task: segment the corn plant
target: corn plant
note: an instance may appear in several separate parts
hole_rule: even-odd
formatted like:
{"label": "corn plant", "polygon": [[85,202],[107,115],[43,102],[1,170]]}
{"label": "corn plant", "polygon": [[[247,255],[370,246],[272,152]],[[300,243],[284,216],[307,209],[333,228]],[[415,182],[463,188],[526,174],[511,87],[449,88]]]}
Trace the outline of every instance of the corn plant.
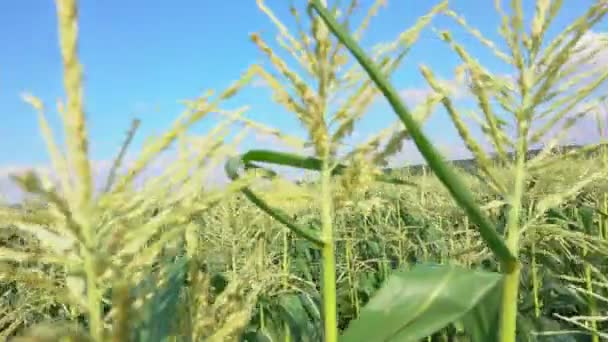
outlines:
{"label": "corn plant", "polygon": [[[127,168],[126,172],[118,175],[125,152],[140,122],[135,121],[100,193],[96,193],[88,147],[86,120],[84,105],[82,68],[78,58],[78,44],[77,2],[73,0],[57,0],[56,4],[59,27],[59,39],[64,69],[64,83],[67,100],[65,107],[59,106],[65,128],[67,153],[60,150],[46,119],[43,101],[27,93],[23,98],[37,110],[42,135],[45,140],[59,183],[57,188],[33,172],[13,176],[20,187],[44,205],[26,215],[19,209],[2,208],[1,215],[4,222],[29,235],[33,242],[28,252],[4,246],[1,251],[3,282],[15,281],[40,291],[66,307],[65,319],[84,324],[44,324],[30,329],[21,339],[108,341],[142,340],[157,341],[179,336],[190,339],[206,338],[219,341],[235,338],[248,322],[253,304],[265,282],[247,280],[233,276],[229,286],[221,293],[213,294],[210,276],[201,271],[202,264],[199,255],[199,226],[193,220],[248,182],[234,183],[226,189],[203,191],[203,179],[233,146],[220,143],[226,138],[234,119],[225,120],[203,138],[186,135],[187,129],[213,111],[251,80],[253,73],[249,70],[244,76],[213,99],[210,92],[189,103],[186,111],[162,136],[145,144],[141,153]],[[178,160],[158,176],[145,179],[143,188],[135,184],[152,161],[178,142]],[[24,323],[16,311],[12,316],[17,326]],[[225,111],[236,118],[242,110]],[[175,317],[174,322],[166,321],[167,314]],[[236,144],[244,137],[241,133],[235,139]],[[39,272],[49,266],[53,272]]]}

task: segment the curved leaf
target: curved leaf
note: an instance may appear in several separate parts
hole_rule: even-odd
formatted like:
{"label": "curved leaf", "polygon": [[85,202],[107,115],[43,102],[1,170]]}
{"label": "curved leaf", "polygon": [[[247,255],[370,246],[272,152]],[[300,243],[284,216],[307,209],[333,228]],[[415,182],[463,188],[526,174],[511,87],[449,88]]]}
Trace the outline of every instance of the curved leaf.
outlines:
{"label": "curved leaf", "polygon": [[[320,159],[312,157],[306,157],[295,154],[275,151],[263,150],[251,150],[242,155],[231,158],[225,163],[225,173],[233,180],[239,179],[240,168],[248,169],[252,168],[263,169],[263,168],[253,163],[258,162],[293,167],[301,169],[321,171],[322,162]],[[249,200],[266,213],[290,229],[298,235],[314,243],[318,247],[323,246],[324,242],[321,238],[317,227],[312,226],[306,226],[295,223],[288,215],[278,208],[274,208],[258,196],[251,190],[245,186],[241,191]],[[398,185],[403,185],[416,186],[416,184],[384,175],[375,175],[375,181]],[[334,167],[332,175],[338,175],[344,172],[347,167],[343,164],[339,164]],[[264,169],[271,176],[276,175],[273,171]]]}
{"label": "curved leaf", "polygon": [[427,265],[419,265],[407,271],[393,273],[384,285],[363,309],[359,318],[351,323],[343,335],[342,341],[352,342],[383,341],[416,341],[430,335],[467,314],[498,285],[503,276],[498,273],[475,271],[452,265],[431,266]]}

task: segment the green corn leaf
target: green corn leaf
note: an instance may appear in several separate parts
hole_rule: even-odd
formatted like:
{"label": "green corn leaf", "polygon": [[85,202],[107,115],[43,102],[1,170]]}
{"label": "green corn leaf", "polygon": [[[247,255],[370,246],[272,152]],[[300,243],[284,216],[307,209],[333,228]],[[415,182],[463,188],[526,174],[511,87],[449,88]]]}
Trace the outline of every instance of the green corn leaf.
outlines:
{"label": "green corn leaf", "polygon": [[320,320],[320,316],[315,318],[310,316],[308,311],[303,302],[305,300],[304,295],[294,295],[283,296],[279,301],[279,307],[282,318],[288,325],[291,337],[295,341],[302,341],[312,337],[318,332],[322,330],[322,325]]}
{"label": "green corn leaf", "polygon": [[164,286],[158,288],[158,283],[161,279],[159,276],[151,275],[136,289],[136,293],[145,293],[149,291],[153,293],[153,297],[149,299],[141,310],[142,318],[138,326],[135,326],[132,332],[132,341],[160,342],[166,342],[171,336],[174,324],[177,318],[177,314],[179,305],[183,304],[180,299],[186,276],[188,269],[188,258],[184,257],[180,257],[176,262],[164,266],[166,272],[163,280]]}
{"label": "green corn leaf", "polygon": [[370,301],[362,310],[360,317],[352,322],[343,335],[342,341],[346,342],[389,341],[417,341],[436,332],[451,323],[461,319],[485,299],[488,294],[494,291],[502,278],[502,274],[470,270],[457,266],[450,265],[442,266],[419,265],[408,271],[394,273]]}
{"label": "green corn leaf", "polygon": [[[278,208],[274,208],[269,205],[261,198],[248,188],[244,187],[241,191],[249,200],[262,210],[275,219],[290,229],[298,235],[314,243],[319,247],[323,245],[323,241],[319,235],[319,230],[304,226],[293,222],[287,214]],[[226,174],[233,180],[239,179],[239,170],[246,162],[246,156],[238,156],[228,160],[225,166]],[[279,162],[283,160],[279,159],[276,164],[283,165]]]}

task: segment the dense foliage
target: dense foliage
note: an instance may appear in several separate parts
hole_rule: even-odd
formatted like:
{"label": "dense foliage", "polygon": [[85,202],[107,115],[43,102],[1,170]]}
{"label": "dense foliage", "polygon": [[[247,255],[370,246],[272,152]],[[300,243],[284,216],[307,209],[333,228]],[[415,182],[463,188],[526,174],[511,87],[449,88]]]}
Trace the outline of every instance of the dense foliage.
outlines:
{"label": "dense foliage", "polygon": [[[0,207],[0,337],[17,341],[239,341],[593,341],[608,338],[608,153],[601,143],[577,148],[556,148],[574,125],[600,106],[605,97],[595,95],[608,76],[603,66],[581,71],[576,66],[597,56],[598,48],[580,46],[581,39],[608,11],[605,1],[598,1],[550,42],[542,41],[563,1],[538,0],[529,32],[525,32],[521,0],[511,2],[511,15],[503,11],[497,0],[500,32],[510,52],[505,53],[441,1],[391,44],[379,44],[369,56],[358,44],[362,34],[384,1],[375,1],[360,25],[350,32],[350,19],[358,8],[356,0],[342,11],[320,0],[308,1],[309,31],[302,25],[301,9],[291,8],[298,35],[293,35],[261,0],[257,4],[279,29],[279,45],[294,58],[303,77],[257,33],[251,38],[269,60],[272,71],[259,64],[248,68],[243,77],[216,96],[211,92],[187,103],[187,110],[162,137],[148,141],[137,159],[120,172],[126,149],[139,124],[136,120],[100,194],[94,191],[83,101],[83,76],[77,53],[77,1],[57,0],[59,36],[67,101],[59,108],[65,125],[66,151],[60,149],[48,124],[42,100],[26,93],[23,98],[35,108],[57,178],[54,183],[31,171],[13,178],[29,196],[22,205]],[[419,69],[433,91],[411,111],[388,80],[423,30],[439,14],[453,19],[513,68],[513,77],[497,77],[478,63],[447,31],[438,34],[463,62],[458,72],[470,78],[460,84],[480,106],[472,116],[494,154],[480,144],[451,99],[451,95],[426,65]],[[275,101],[298,117],[308,135],[304,140],[243,118],[244,109],[222,110],[225,100],[233,98],[256,77],[261,77],[271,89]],[[441,104],[474,159],[462,169],[446,161],[420,126]],[[347,152],[340,147],[379,95],[389,101],[398,122]],[[273,136],[296,149],[297,153],[262,150],[234,151],[244,134],[228,139],[234,123]],[[428,166],[422,168],[385,169],[408,139],[419,149]],[[179,158],[156,176],[137,182],[146,166],[177,142]],[[280,165],[318,173],[312,181],[290,183],[267,165]],[[213,112],[227,118],[202,137],[186,134],[189,127]],[[221,164],[232,181],[219,190],[204,188],[206,176]]]}

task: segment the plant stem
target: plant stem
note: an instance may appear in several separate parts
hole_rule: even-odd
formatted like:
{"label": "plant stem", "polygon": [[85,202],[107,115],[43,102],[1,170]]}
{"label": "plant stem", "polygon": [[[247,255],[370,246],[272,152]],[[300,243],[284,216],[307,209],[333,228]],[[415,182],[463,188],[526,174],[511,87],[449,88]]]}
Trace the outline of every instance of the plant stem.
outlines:
{"label": "plant stem", "polygon": [[531,248],[531,280],[533,288],[534,305],[534,309],[535,317],[538,318],[540,317],[540,312],[539,289],[539,283],[537,271],[536,254],[536,241],[533,241]]}
{"label": "plant stem", "polygon": [[501,333],[501,342],[516,342],[516,322],[518,302],[519,279],[520,273],[518,266],[515,270],[510,272],[505,275],[502,306],[501,325],[500,329]]}
{"label": "plant stem", "polygon": [[328,162],[324,162],[323,168],[321,172],[321,235],[324,242],[322,249],[323,268],[322,283],[323,300],[324,304],[324,334],[326,342],[337,342],[338,335],[337,326],[336,291],[336,276],[334,246],[332,214],[331,179],[331,170]]}
{"label": "plant stem", "polygon": [[95,255],[89,251],[85,252],[86,256],[84,261],[85,265],[87,285],[87,297],[89,309],[89,316],[90,332],[93,340],[99,342],[103,341],[103,319],[101,309],[101,295],[96,283],[97,279],[96,264]]}
{"label": "plant stem", "polygon": [[[519,249],[519,242],[520,214],[525,184],[526,171],[525,167],[527,150],[527,122],[525,118],[521,118],[518,127],[518,135],[514,185],[513,191],[510,195],[510,208],[508,213],[507,230],[507,237],[506,244],[512,256],[518,259]],[[516,342],[516,325],[518,305],[518,297],[520,277],[520,266],[517,262],[516,267],[505,271],[505,276],[503,293],[502,312],[500,325],[501,339],[502,342]]]}

